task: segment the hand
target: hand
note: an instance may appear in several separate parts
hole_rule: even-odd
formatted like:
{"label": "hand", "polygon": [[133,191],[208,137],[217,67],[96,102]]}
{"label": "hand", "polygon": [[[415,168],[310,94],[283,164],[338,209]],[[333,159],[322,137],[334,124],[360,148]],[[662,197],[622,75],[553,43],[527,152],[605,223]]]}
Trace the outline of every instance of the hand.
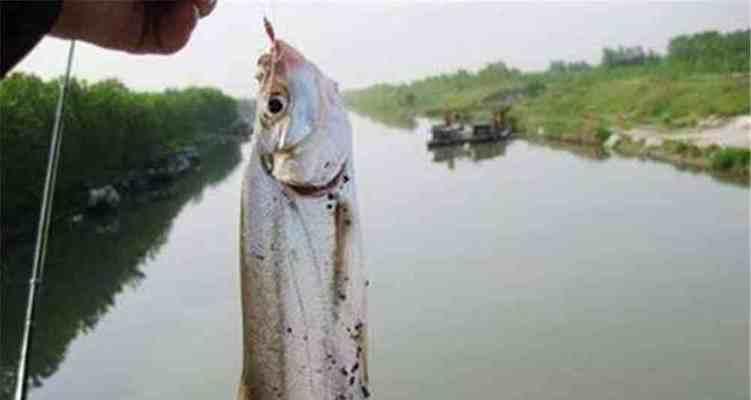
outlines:
{"label": "hand", "polygon": [[139,0],[98,1],[94,0],[63,0],[62,9],[56,23],[51,32],[52,36],[86,41],[102,47],[141,54],[172,54],[184,47],[197,23],[199,18],[209,15],[215,6],[217,0],[163,0],[159,1]]}

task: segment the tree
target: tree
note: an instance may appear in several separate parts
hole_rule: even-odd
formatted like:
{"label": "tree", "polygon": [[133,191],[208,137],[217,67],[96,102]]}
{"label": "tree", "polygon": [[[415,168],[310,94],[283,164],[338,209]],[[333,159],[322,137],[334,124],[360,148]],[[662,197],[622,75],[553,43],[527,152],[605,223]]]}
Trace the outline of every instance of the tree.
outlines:
{"label": "tree", "polygon": [[708,72],[747,72],[749,68],[749,59],[751,55],[749,37],[751,30],[746,29],[725,33],[720,33],[716,31],[707,31],[689,35],[680,35],[671,40],[668,47],[668,61],[675,66],[681,66],[692,70]]}
{"label": "tree", "polygon": [[[221,133],[237,119],[237,105],[235,100],[215,88],[192,88],[154,93],[134,92],[117,80],[112,79],[90,84],[83,80],[72,78],[69,84],[66,111],[64,118],[65,135],[57,186],[56,209],[64,210],[81,203],[84,183],[95,184],[108,183],[131,168],[138,168],[154,157],[177,146],[194,142],[202,135]],[[60,85],[60,79],[44,81],[33,75],[17,73],[8,77],[0,83],[0,123],[2,127],[0,142],[3,162],[2,177],[4,195],[2,205],[3,224],[17,225],[27,223],[37,212],[55,106]]]}

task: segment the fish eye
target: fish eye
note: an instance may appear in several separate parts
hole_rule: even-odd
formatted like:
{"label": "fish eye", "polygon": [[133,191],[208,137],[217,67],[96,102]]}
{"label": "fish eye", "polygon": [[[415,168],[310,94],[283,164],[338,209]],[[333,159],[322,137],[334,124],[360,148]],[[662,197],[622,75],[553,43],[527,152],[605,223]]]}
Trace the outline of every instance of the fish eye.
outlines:
{"label": "fish eye", "polygon": [[273,114],[277,114],[285,110],[286,104],[286,99],[279,95],[274,95],[269,98],[267,105],[269,111]]}

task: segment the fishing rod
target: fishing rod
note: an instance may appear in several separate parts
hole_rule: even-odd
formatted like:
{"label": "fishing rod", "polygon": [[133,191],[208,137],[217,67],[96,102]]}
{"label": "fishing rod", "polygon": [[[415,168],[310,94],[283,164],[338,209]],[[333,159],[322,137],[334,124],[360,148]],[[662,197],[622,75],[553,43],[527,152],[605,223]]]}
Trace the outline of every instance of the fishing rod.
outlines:
{"label": "fishing rod", "polygon": [[18,367],[14,400],[24,400],[26,396],[26,387],[30,342],[34,321],[34,315],[38,286],[42,284],[44,273],[44,263],[46,254],[54,192],[57,175],[62,137],[64,102],[69,82],[76,40],[72,40],[69,47],[67,65],[57,104],[50,146],[42,200],[41,206],[32,268],[25,317]]}

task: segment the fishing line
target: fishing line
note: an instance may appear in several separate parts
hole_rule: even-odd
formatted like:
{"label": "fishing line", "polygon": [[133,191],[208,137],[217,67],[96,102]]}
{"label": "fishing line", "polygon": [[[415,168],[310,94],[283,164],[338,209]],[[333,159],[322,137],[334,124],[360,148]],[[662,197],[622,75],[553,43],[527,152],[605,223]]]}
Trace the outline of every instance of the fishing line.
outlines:
{"label": "fishing line", "polygon": [[65,97],[69,82],[75,45],[75,41],[71,41],[68,53],[66,72],[60,89],[51,139],[42,201],[41,206],[32,268],[22,337],[14,400],[24,400],[26,395],[26,387],[30,339],[34,322],[34,312],[36,300],[37,287],[42,283],[44,274],[44,262],[46,254],[51,214],[61,146],[64,105]]}
{"label": "fishing line", "polygon": [[266,3],[266,11],[265,16],[272,24],[276,24],[277,21],[275,17],[275,4],[274,0],[268,0]]}

